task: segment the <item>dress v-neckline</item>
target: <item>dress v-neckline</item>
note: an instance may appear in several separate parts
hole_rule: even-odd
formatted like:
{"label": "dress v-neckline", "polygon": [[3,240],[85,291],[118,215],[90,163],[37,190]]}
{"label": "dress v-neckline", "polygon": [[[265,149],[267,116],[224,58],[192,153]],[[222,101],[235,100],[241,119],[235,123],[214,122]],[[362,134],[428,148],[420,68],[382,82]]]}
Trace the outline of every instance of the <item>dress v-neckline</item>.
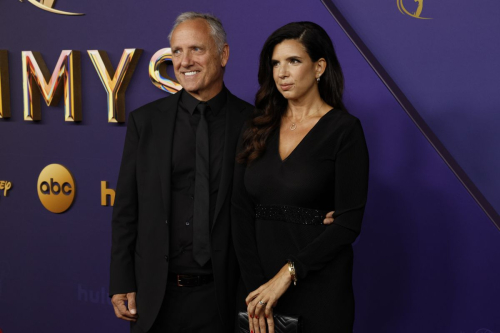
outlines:
{"label": "dress v-neckline", "polygon": [[325,116],[327,116],[333,109],[331,109],[326,113],[322,116],[320,118],[299,142],[289,154],[283,159],[280,153],[280,149],[281,129],[281,123],[280,126],[277,132],[278,136],[277,141],[277,154],[279,159],[282,163],[286,162],[302,143],[317,126]]}

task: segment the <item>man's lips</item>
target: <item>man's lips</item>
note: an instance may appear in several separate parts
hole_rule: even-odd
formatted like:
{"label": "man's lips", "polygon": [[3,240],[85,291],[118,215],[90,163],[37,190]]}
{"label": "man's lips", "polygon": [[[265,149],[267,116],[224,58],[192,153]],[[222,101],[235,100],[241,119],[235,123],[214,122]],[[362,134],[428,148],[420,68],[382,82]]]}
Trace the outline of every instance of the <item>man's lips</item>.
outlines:
{"label": "man's lips", "polygon": [[193,76],[199,73],[199,71],[193,70],[195,71],[190,71],[182,72],[183,75],[187,77]]}

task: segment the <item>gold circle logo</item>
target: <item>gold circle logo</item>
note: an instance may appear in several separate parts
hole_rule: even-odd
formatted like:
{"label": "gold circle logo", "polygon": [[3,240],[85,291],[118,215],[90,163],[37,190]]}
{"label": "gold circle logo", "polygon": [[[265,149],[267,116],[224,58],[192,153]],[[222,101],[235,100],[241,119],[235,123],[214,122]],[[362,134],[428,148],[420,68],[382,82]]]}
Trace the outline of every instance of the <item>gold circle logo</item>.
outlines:
{"label": "gold circle logo", "polygon": [[76,188],[74,179],[68,169],[61,165],[57,164],[50,164],[43,169],[39,176],[37,185],[38,193],[41,202],[46,209],[53,213],[62,213],[69,209],[74,200]]}

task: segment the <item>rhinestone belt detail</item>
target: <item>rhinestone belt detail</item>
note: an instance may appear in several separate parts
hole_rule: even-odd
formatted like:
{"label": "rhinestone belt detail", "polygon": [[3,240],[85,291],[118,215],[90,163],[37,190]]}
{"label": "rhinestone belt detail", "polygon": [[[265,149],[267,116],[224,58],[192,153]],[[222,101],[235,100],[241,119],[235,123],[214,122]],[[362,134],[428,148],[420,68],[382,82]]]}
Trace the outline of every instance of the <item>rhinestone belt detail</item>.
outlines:
{"label": "rhinestone belt detail", "polygon": [[327,211],[323,211],[319,210],[300,207],[283,205],[264,205],[258,204],[255,208],[255,218],[263,220],[278,220],[292,223],[310,225],[322,225]]}

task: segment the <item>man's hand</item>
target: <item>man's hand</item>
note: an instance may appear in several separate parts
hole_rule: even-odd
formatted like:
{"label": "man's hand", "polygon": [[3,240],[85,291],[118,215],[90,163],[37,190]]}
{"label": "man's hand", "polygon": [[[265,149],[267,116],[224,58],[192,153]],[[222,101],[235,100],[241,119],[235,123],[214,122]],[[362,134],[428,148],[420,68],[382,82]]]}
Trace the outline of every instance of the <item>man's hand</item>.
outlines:
{"label": "man's hand", "polygon": [[333,223],[334,221],[333,215],[335,212],[336,211],[332,211],[327,213],[324,220],[323,219],[323,224],[328,225]]}
{"label": "man's hand", "polygon": [[[137,319],[137,310],[135,301],[136,291],[131,293],[123,294],[117,294],[113,295],[111,301],[114,307],[115,315],[119,318],[127,321],[131,321],[135,322]],[[127,306],[126,304],[127,301]],[[128,304],[128,309],[127,307]]]}

